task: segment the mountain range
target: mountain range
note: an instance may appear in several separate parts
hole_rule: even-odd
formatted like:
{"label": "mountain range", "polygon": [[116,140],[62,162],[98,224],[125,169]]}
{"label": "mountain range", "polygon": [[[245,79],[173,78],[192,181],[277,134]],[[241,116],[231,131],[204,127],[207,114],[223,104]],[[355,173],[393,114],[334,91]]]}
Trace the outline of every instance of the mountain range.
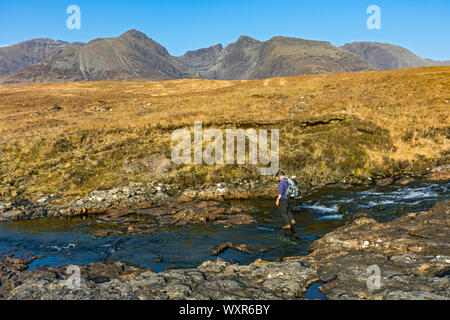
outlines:
{"label": "mountain range", "polygon": [[131,30],[115,38],[99,38],[87,43],[71,43],[46,39],[35,39],[7,47],[0,48],[0,82],[9,84],[72,81],[89,81],[112,80],[126,81],[137,80],[162,80],[190,78],[236,80],[243,79],[259,79],[275,77],[308,74],[320,74],[332,72],[351,72],[369,70],[382,70],[431,66],[450,65],[450,61],[436,61],[422,58],[402,47],[384,43],[366,42],[353,42],[337,48],[328,42],[277,36],[267,41],[259,41],[248,36],[242,36],[235,42],[224,47],[220,44],[198,50],[186,52],[183,56],[177,57],[170,55],[166,49],[143,33],[135,30]]}

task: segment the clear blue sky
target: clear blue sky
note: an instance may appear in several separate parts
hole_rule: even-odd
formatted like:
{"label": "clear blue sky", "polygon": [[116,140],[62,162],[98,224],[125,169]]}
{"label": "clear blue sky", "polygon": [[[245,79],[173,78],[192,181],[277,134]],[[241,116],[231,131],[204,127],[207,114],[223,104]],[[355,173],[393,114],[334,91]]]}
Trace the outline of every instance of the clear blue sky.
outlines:
{"label": "clear blue sky", "polygon": [[[87,42],[97,37],[115,37],[130,29],[138,29],[167,48],[172,55],[181,55],[187,50],[192,50],[220,43],[224,45],[236,41],[239,36],[245,34],[260,40],[266,40],[278,35],[289,36],[317,40],[326,40],[337,46],[354,41],[376,41],[393,43],[404,46],[423,57],[450,60],[450,0],[372,0],[368,1],[332,0],[279,0],[275,1],[261,0],[148,0],[144,1],[64,0],[37,1],[23,0],[0,0],[0,45],[8,45],[33,38],[43,37],[62,40]],[[81,30],[66,29],[67,14],[65,9],[71,4],[78,5],[81,9]],[[373,4],[381,7],[381,30],[370,30],[366,27],[367,7]]]}

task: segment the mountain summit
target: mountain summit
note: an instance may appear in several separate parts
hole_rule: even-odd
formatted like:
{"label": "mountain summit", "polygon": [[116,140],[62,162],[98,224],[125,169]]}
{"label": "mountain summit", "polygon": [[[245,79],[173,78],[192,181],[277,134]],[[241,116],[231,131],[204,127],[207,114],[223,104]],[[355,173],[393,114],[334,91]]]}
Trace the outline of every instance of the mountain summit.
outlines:
{"label": "mountain summit", "polygon": [[165,48],[142,33],[135,30],[131,30],[116,38],[102,38],[96,39],[81,47],[69,48],[58,53],[50,58],[30,67],[8,76],[5,82],[13,83],[25,81],[32,82],[75,81],[125,80],[142,80],[146,79],[161,80],[190,77],[192,73],[171,56]]}

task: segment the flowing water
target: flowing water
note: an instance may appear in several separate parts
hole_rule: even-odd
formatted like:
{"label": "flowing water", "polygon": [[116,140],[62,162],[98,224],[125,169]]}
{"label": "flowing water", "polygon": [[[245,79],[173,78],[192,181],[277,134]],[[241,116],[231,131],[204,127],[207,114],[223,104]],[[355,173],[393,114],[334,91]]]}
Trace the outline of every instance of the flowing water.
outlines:
{"label": "flowing water", "polygon": [[228,202],[251,206],[257,208],[250,213],[256,220],[255,224],[228,227],[223,225],[201,224],[182,227],[161,227],[157,233],[113,236],[99,239],[92,236],[94,232],[105,227],[94,219],[64,218],[47,219],[0,223],[0,255],[12,253],[18,257],[27,255],[44,256],[30,264],[30,270],[45,265],[58,266],[70,264],[87,264],[93,262],[106,262],[123,261],[136,266],[152,268],[158,273],[169,266],[194,267],[209,259],[217,259],[210,253],[217,245],[230,241],[236,244],[245,244],[254,249],[267,249],[266,251],[249,254],[229,249],[219,255],[221,259],[242,264],[248,264],[259,258],[272,261],[284,256],[307,254],[307,249],[312,242],[332,230],[342,225],[355,214],[363,212],[381,222],[390,220],[405,213],[429,209],[436,202],[450,198],[449,192],[450,182],[412,184],[401,187],[397,186],[362,188],[347,190],[327,188],[322,189],[297,202],[294,214],[297,221],[296,234],[288,236],[281,231],[281,220],[273,200],[265,200],[259,199]]}

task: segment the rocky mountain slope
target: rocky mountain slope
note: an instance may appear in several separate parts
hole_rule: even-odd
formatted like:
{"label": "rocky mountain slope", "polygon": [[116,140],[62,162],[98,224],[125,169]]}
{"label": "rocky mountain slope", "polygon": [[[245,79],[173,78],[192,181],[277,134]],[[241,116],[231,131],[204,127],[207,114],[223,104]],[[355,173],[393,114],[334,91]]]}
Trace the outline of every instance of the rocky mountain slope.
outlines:
{"label": "rocky mountain slope", "polygon": [[443,66],[450,65],[450,61],[437,61],[429,59],[425,59],[418,56],[409,50],[400,46],[385,43],[369,42],[352,42],[344,45],[342,48],[358,55],[369,63],[371,67],[380,70],[386,70],[408,68],[436,66]]}
{"label": "rocky mountain slope", "polygon": [[11,46],[4,47],[0,47],[0,76],[18,71],[40,62],[67,48],[79,46],[83,46],[84,44],[80,42],[69,43],[64,41],[41,38],[22,42]]}
{"label": "rocky mountain slope", "polygon": [[94,40],[81,47],[69,48],[40,63],[7,76],[5,80],[6,83],[33,82],[76,81],[121,80],[146,79],[151,80],[165,80],[179,78],[187,78],[191,76],[190,72],[170,55],[165,48],[142,33],[135,30],[131,30],[116,38],[103,38]]}
{"label": "rocky mountain slope", "polygon": [[275,37],[265,42],[261,42],[248,36],[241,36],[238,41],[223,48],[221,44],[204,49],[188,52],[178,60],[196,72],[197,77],[211,79],[258,79],[306,74],[318,74],[332,72],[346,72],[366,70],[370,70],[368,64],[358,56],[336,47],[327,42],[306,40],[286,37]]}

